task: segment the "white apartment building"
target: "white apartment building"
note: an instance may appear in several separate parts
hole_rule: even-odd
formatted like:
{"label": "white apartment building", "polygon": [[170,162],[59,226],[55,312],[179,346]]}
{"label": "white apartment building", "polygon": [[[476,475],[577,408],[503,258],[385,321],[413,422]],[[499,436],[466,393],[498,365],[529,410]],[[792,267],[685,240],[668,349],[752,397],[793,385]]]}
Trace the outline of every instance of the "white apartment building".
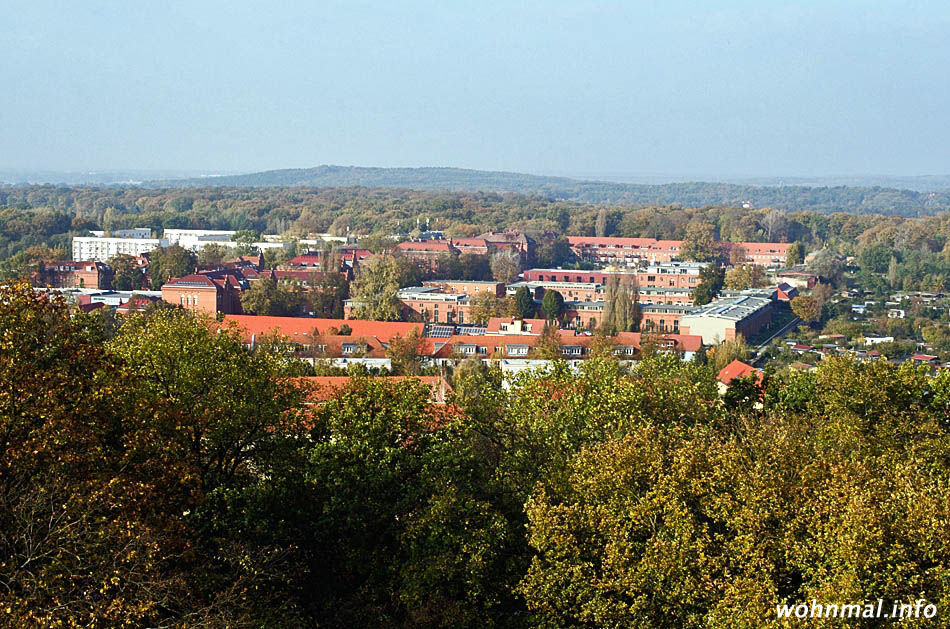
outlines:
{"label": "white apartment building", "polygon": [[[233,248],[239,247],[239,243],[233,241],[232,238],[236,231],[222,230],[200,230],[178,229],[165,229],[162,237],[168,242],[167,246],[175,244],[197,253],[207,245],[213,244]],[[256,250],[285,249],[290,247],[291,243],[280,242],[278,236],[272,235],[263,235],[261,242],[252,243],[251,247]]]}
{"label": "white apartment building", "polygon": [[[113,230],[110,234],[111,237],[120,238],[125,238],[148,239],[152,238],[152,230],[149,228],[133,228],[131,229],[127,229]],[[94,231],[89,232],[98,237],[105,237],[106,231]]]}
{"label": "white apartment building", "polygon": [[164,229],[163,238],[168,241],[168,245],[176,244],[184,248],[197,252],[204,246],[208,244],[219,244],[227,246],[232,242],[231,238],[237,232],[229,230],[202,230],[180,229]]}
{"label": "white apartment building", "polygon": [[74,237],[72,243],[72,260],[107,262],[119,254],[125,254],[133,256],[137,256],[150,252],[159,247],[165,247],[169,245],[165,239],[141,238],[96,237]]}
{"label": "white apartment building", "polygon": [[[159,247],[166,247],[175,244],[197,253],[206,245],[215,244],[235,249],[240,244],[231,240],[236,231],[165,229],[162,239],[145,238],[140,235],[145,232],[152,235],[149,229],[121,230],[120,231],[139,234],[132,237],[107,237],[101,236],[73,238],[73,260],[96,261],[106,262],[117,255],[122,254],[137,256],[151,251]],[[266,241],[251,243],[252,250],[284,249],[292,247],[292,243]]]}

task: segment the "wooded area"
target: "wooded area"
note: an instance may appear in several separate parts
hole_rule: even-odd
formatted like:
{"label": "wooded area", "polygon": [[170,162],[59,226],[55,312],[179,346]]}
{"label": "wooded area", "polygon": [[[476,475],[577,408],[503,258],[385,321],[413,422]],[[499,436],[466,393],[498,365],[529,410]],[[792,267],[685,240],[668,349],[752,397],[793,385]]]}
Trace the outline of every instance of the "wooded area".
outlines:
{"label": "wooded area", "polygon": [[358,377],[326,403],[309,405],[288,350],[278,341],[245,348],[237,336],[173,308],[128,316],[117,323],[93,314],[71,316],[66,305],[19,284],[0,289],[0,576],[0,615],[9,626],[418,626],[760,627],[775,624],[776,602],[926,599],[942,610],[950,607],[950,370],[930,378],[924,368],[829,358],[814,372],[769,375],[759,410],[754,389],[737,383],[721,401],[711,368],[661,354],[646,357],[630,374],[611,358],[591,359],[576,377],[560,362],[546,375],[520,375],[506,391],[497,372],[473,362],[455,368],[451,404],[433,405],[424,384]]}

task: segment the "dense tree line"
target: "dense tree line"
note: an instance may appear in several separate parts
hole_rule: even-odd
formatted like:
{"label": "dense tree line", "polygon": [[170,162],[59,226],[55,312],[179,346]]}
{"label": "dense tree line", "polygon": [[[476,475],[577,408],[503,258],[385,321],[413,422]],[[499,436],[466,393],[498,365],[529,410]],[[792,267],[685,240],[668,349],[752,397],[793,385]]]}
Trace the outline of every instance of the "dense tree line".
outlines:
{"label": "dense tree line", "polygon": [[0,292],[0,579],[0,616],[10,626],[439,626],[758,627],[775,625],[775,604],[816,600],[839,602],[926,598],[941,610],[950,608],[950,374],[932,378],[911,366],[826,360],[816,372],[769,377],[761,400],[752,384],[722,402],[710,367],[654,352],[629,373],[608,357],[589,361],[578,376],[559,363],[547,374],[522,374],[504,390],[499,373],[473,360],[456,367],[452,405],[432,405],[422,384],[358,377],[326,404],[306,405],[308,392],[288,377],[300,372],[280,341],[245,349],[237,335],[173,309],[132,316],[110,330],[96,314],[71,316],[67,307],[20,284]]}
{"label": "dense tree line", "polygon": [[[592,203],[628,203],[642,205],[679,205],[697,207],[712,205],[738,205],[748,202],[760,207],[773,207],[785,210],[810,210],[825,213],[840,211],[860,213],[878,213],[911,216],[927,215],[950,209],[950,194],[936,177],[937,186],[925,186],[926,192],[877,186],[845,185],[818,186],[784,185],[765,186],[702,182],[672,183],[653,185],[576,180],[560,177],[549,177],[507,172],[491,172],[453,168],[381,168],[322,166],[308,169],[288,169],[240,175],[152,183],[152,185],[188,188],[212,185],[250,187],[277,186],[403,188],[434,190],[509,192]],[[896,182],[918,186],[922,181]]]}
{"label": "dense tree line", "polygon": [[[32,186],[0,188],[0,258],[8,258],[39,244],[69,251],[71,237],[92,229],[113,230],[132,227],[150,227],[157,235],[167,228],[228,229],[280,234],[297,239],[315,232],[383,236],[411,232],[420,220],[452,237],[468,237],[493,229],[514,228],[537,234],[552,232],[560,234],[689,239],[700,242],[707,238],[737,241],[800,241],[810,250],[827,244],[849,254],[874,241],[885,240],[912,250],[943,251],[950,234],[950,224],[944,215],[916,219],[869,213],[823,213],[797,207],[787,212],[722,205],[673,205],[593,204],[508,193],[464,193],[355,188],[209,188],[167,189]],[[566,242],[549,240],[538,249],[538,262],[548,264],[564,259]],[[365,241],[378,247],[382,241],[378,238]],[[696,255],[708,254],[700,248]]]}

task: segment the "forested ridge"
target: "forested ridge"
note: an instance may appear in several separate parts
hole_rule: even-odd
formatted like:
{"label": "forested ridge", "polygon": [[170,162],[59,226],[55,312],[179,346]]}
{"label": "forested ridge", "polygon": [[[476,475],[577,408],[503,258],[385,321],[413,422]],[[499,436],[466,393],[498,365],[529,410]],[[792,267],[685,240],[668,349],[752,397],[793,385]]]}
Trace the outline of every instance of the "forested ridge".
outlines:
{"label": "forested ridge", "polygon": [[115,321],[96,313],[71,316],[67,305],[20,284],[0,288],[0,618],[3,626],[402,627],[776,627],[776,603],[926,600],[938,607],[937,627],[950,602],[950,371],[931,378],[923,368],[829,358],[812,373],[785,372],[768,378],[759,409],[753,382],[737,381],[721,401],[711,368],[662,354],[648,355],[629,373],[610,357],[588,360],[578,376],[558,362],[549,374],[522,374],[503,390],[497,370],[462,361],[451,374],[455,392],[448,405],[432,405],[427,385],[355,375],[348,386],[324,404],[309,404],[295,361],[281,342],[265,342],[250,351],[236,333],[172,308]]}
{"label": "forested ridge", "polygon": [[677,204],[688,207],[716,205],[740,205],[746,201],[757,207],[771,207],[787,211],[808,210],[824,213],[838,212],[871,213],[904,216],[932,215],[950,208],[950,189],[919,191],[876,186],[849,186],[757,185],[705,182],[642,184],[590,181],[507,172],[482,171],[454,168],[378,168],[347,166],[321,166],[307,169],[286,169],[247,174],[147,182],[148,187],[270,186],[404,188],[419,190],[514,193],[545,196],[553,199],[597,203],[626,203],[640,205],[664,205]]}

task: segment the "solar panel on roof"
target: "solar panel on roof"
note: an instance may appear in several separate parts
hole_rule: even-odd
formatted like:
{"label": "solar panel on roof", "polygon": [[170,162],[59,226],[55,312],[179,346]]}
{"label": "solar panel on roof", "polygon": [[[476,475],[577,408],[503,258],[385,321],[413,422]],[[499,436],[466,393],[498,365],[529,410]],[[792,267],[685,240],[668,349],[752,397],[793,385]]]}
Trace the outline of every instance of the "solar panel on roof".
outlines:
{"label": "solar panel on roof", "polygon": [[479,336],[484,336],[486,332],[486,328],[482,327],[459,327],[457,331],[458,335]]}
{"label": "solar panel on roof", "polygon": [[454,328],[447,326],[429,326],[426,335],[430,338],[450,338],[454,333]]}

